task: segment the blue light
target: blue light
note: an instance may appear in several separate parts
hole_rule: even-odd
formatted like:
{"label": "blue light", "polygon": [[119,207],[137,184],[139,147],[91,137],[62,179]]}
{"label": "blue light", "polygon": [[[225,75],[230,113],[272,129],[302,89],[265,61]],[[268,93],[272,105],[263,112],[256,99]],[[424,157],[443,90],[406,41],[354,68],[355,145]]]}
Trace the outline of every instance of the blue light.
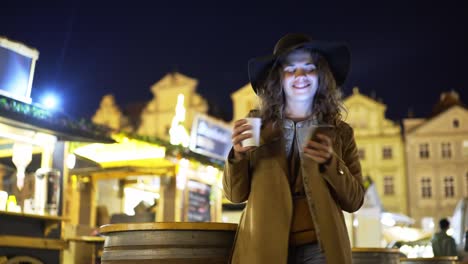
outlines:
{"label": "blue light", "polygon": [[48,94],[50,95],[47,95],[43,98],[42,103],[43,106],[48,109],[54,109],[56,108],[58,104],[58,100],[56,96],[52,95]]}

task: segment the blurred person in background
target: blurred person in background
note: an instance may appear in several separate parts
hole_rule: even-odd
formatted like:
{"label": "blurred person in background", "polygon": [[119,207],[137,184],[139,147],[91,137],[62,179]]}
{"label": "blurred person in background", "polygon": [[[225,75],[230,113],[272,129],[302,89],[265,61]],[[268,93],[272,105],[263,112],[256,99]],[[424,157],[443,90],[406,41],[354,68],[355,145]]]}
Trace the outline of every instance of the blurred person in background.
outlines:
{"label": "blurred person in background", "polygon": [[450,256],[457,256],[456,245],[454,238],[450,236],[447,233],[448,228],[449,230],[450,225],[449,221],[445,218],[444,218],[439,221],[439,223],[440,231],[435,234],[431,240],[433,252],[435,257]]}

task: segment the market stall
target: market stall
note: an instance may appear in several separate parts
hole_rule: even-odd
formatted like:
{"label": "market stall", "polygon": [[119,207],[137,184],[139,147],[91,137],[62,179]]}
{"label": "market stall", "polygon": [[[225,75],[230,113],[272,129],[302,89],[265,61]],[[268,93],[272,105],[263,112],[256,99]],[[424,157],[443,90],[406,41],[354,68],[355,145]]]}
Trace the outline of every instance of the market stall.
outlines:
{"label": "market stall", "polygon": [[69,141],[89,142],[114,142],[107,135],[107,130],[85,121],[77,121],[62,113],[48,110],[41,106],[33,103],[30,97],[35,64],[39,54],[37,50],[30,48],[23,44],[0,37],[0,258],[7,259],[17,258],[32,259],[37,263],[59,263],[63,258],[64,251],[69,247],[65,232],[69,223],[70,201],[66,191],[70,181],[67,168]]}
{"label": "market stall", "polygon": [[89,223],[92,227],[112,223],[149,222],[162,221],[212,222],[221,220],[221,191],[220,187],[221,175],[220,164],[214,163],[205,157],[178,146],[174,146],[167,142],[135,136],[117,134],[112,136],[117,143],[111,144],[90,144],[76,147],[72,152],[79,157],[88,159],[97,163],[99,167],[89,168],[77,168],[70,171],[84,187],[81,191],[81,195],[89,194],[89,204],[84,203],[77,211],[82,212],[81,219],[87,218],[81,224]]}

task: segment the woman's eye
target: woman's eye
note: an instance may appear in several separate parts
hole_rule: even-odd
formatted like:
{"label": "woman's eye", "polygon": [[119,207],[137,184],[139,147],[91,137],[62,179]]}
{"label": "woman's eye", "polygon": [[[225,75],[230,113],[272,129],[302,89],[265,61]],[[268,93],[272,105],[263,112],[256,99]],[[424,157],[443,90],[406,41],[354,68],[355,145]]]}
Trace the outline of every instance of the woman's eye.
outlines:
{"label": "woman's eye", "polygon": [[293,73],[295,70],[295,69],[291,67],[288,67],[284,68],[284,71],[289,73]]}
{"label": "woman's eye", "polygon": [[316,66],[314,65],[310,65],[306,67],[305,66],[305,70],[308,72],[314,72],[316,70]]}

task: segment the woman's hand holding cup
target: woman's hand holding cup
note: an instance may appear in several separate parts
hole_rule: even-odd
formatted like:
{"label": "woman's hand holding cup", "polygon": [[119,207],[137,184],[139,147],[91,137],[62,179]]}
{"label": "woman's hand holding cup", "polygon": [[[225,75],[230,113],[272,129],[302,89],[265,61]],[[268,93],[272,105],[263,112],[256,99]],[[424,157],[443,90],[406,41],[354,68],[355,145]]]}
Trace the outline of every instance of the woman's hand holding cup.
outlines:
{"label": "woman's hand holding cup", "polygon": [[243,146],[242,141],[254,138],[254,136],[259,137],[259,125],[252,125],[251,118],[248,119],[241,119],[234,122],[233,134],[232,135],[232,141],[234,153],[236,159],[240,159],[244,157],[248,151],[255,148],[257,146],[251,144]]}

